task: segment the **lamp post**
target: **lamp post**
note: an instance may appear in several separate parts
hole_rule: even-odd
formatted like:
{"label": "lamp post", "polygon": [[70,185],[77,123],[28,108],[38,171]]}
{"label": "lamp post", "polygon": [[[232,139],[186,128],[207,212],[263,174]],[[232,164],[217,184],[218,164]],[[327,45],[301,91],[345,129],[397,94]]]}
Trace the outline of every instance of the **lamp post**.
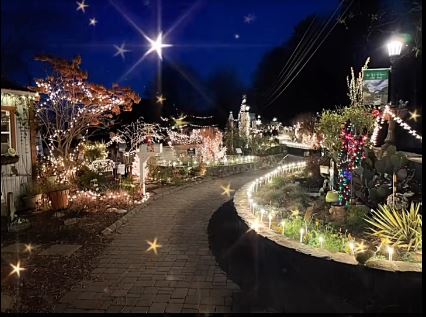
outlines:
{"label": "lamp post", "polygon": [[[390,98],[389,98],[391,105],[390,104],[391,110],[396,111],[396,107],[398,102],[397,84],[396,80],[397,62],[401,53],[403,42],[399,39],[396,38],[389,41],[387,45],[388,53],[390,58],[391,68],[391,73],[390,88],[391,86],[390,94]],[[388,119],[388,130],[387,135],[385,141],[385,145],[394,144],[395,142],[395,122],[390,116]]]}

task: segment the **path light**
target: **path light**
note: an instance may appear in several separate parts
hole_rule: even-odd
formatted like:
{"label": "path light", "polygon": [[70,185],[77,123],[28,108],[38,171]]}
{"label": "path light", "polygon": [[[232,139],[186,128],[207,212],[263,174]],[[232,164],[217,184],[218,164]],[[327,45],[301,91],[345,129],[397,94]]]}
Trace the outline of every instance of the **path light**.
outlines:
{"label": "path light", "polygon": [[269,213],[268,216],[268,220],[269,220],[268,224],[268,228],[271,229],[271,222],[273,217],[272,213]]}
{"label": "path light", "polygon": [[303,227],[301,228],[300,229],[300,242],[301,244],[303,240],[303,236],[305,231]]}
{"label": "path light", "polygon": [[282,235],[284,235],[285,225],[285,220],[282,220],[280,223],[280,224],[282,228]]}
{"label": "path light", "polygon": [[324,237],[323,236],[319,236],[318,241],[319,239],[320,247],[321,249],[323,247]]}
{"label": "path light", "polygon": [[387,247],[388,255],[388,260],[391,261],[392,261],[392,256],[394,252],[394,248],[390,246]]}
{"label": "path light", "polygon": [[265,212],[266,214],[266,210],[265,209],[261,209],[260,212],[261,212],[261,216],[260,221],[263,222],[263,216]]}
{"label": "path light", "polygon": [[352,255],[354,255],[355,245],[353,241],[350,241],[349,244],[349,246],[351,250]]}

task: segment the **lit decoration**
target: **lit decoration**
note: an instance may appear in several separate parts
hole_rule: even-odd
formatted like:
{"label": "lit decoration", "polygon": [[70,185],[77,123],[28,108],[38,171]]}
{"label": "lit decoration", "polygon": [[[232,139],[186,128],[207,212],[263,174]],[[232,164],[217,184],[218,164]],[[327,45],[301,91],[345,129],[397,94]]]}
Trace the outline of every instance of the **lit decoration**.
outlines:
{"label": "lit decoration", "polygon": [[156,97],[157,101],[156,99],[156,103],[163,104],[163,102],[167,99],[162,95],[160,95]]}
{"label": "lit decoration", "polygon": [[85,0],[80,1],[82,2],[78,2],[78,1],[76,2],[78,6],[76,10],[78,11],[81,10],[84,14],[85,12],[85,8],[89,6],[90,5],[85,4]]}
{"label": "lit decoration", "polygon": [[280,226],[282,227],[282,231],[281,234],[284,235],[285,229],[285,225],[286,223],[284,219],[280,222]]}
{"label": "lit decoration", "polygon": [[337,166],[339,171],[338,189],[339,195],[339,205],[344,205],[348,206],[350,202],[351,191],[352,173],[354,169],[360,166],[362,161],[365,157],[365,147],[367,139],[366,133],[363,135],[355,135],[354,127],[348,119],[343,128],[340,137],[342,143],[342,147],[339,153]]}
{"label": "lit decoration", "polygon": [[248,232],[252,230],[256,232],[257,231],[261,228],[263,227],[263,223],[261,222],[256,218],[254,222],[250,225],[250,228],[246,231]]}
{"label": "lit decoration", "polygon": [[153,242],[147,241],[146,242],[151,246],[145,251],[148,252],[152,250],[153,250],[153,251],[157,256],[158,252],[157,254],[157,248],[159,248],[163,246],[159,244],[157,244],[157,238],[155,238]]}
{"label": "lit decoration", "polygon": [[120,55],[123,58],[121,59],[125,59],[125,53],[130,52],[130,50],[124,48],[125,44],[123,42],[120,47],[116,45],[113,46],[115,47],[117,51],[114,56]]}
{"label": "lit decoration", "polygon": [[53,70],[53,74],[45,79],[36,79],[36,87],[31,88],[41,95],[40,102],[36,104],[36,116],[40,124],[40,132],[42,141],[46,146],[48,152],[44,159],[45,163],[42,167],[44,175],[49,172],[63,183],[76,172],[77,161],[81,143],[90,135],[89,129],[100,126],[108,126],[112,118],[124,111],[131,111],[133,103],[140,103],[140,97],[134,92],[128,88],[121,88],[116,85],[109,89],[99,85],[86,82],[88,74],[80,69],[81,60],[80,56],[71,61],[45,56],[37,56],[36,60],[49,63]]}
{"label": "lit decoration", "polygon": [[420,140],[421,141],[422,141],[422,137],[398,116],[392,111],[388,105],[386,105],[384,111],[384,113],[386,113],[390,115],[394,121],[396,121],[403,129],[407,130],[409,134],[413,135],[415,138]]}
{"label": "lit decoration", "polygon": [[97,18],[92,17],[94,18],[89,19],[90,23],[89,21],[89,25],[95,26],[98,22],[96,19]]}
{"label": "lit decoration", "polygon": [[184,115],[183,115],[178,118],[176,118],[172,117],[173,121],[174,121],[174,125],[172,125],[176,128],[181,128],[185,127],[188,123],[188,122],[184,120],[188,117]]}
{"label": "lit decoration", "polygon": [[[371,142],[375,145],[376,145],[378,132],[382,127],[380,126],[384,123],[385,119],[385,116],[388,115],[396,122],[405,130],[407,130],[409,134],[410,134],[422,142],[422,136],[420,135],[405,122],[390,109],[389,105],[386,105],[380,117],[376,117],[375,127],[373,133],[371,137]],[[420,116],[415,110],[412,114],[410,111],[411,117],[410,118],[411,120],[412,116],[414,121],[417,119],[414,119]],[[414,113],[414,118],[413,116]]]}
{"label": "lit decoration", "polygon": [[163,130],[159,124],[146,123],[141,116],[136,121],[124,126],[120,129],[118,129],[115,140],[116,142],[125,143],[129,144],[129,148],[126,152],[126,155],[131,155],[135,153],[140,145],[144,143],[160,141],[160,140],[164,139],[164,135]]}
{"label": "lit decoration", "polygon": [[393,247],[389,246],[387,247],[388,255],[388,260],[391,261],[392,261],[392,258],[394,251]]}
{"label": "lit decoration", "polygon": [[350,241],[348,244],[351,251],[351,254],[354,255],[355,253],[355,245],[354,241]]}
{"label": "lit decoration", "polygon": [[324,237],[323,236],[319,236],[318,240],[320,244],[320,248],[324,247],[323,246],[324,241]]}
{"label": "lit decoration", "polygon": [[236,34],[234,35],[235,39],[239,39],[240,35],[238,34]]}
{"label": "lit decoration", "polygon": [[232,189],[231,188],[229,183],[227,186],[222,186],[220,187],[224,190],[223,191],[221,195],[227,195],[229,199],[230,195],[231,197],[231,192],[236,191]]}
{"label": "lit decoration", "polygon": [[161,31],[158,35],[156,40],[153,40],[146,36],[144,37],[147,39],[151,46],[149,50],[144,54],[147,55],[154,51],[155,51],[160,59],[161,61],[162,59],[162,48],[166,47],[170,47],[173,45],[169,44],[163,44],[162,40],[162,34]]}
{"label": "lit decoration", "polygon": [[302,227],[301,229],[300,227],[300,243],[304,242],[303,241],[303,238],[305,231],[306,230]]}
{"label": "lit decoration", "polygon": [[20,272],[26,270],[26,269],[20,266],[20,261],[18,261],[16,265],[10,264],[10,266],[14,269],[10,272],[9,276],[14,274],[16,273],[19,278],[20,276]]}
{"label": "lit decoration", "polygon": [[417,113],[417,110],[415,110],[412,112],[409,111],[410,115],[410,120],[414,120],[416,123],[417,119],[417,117],[418,119],[421,115]]}

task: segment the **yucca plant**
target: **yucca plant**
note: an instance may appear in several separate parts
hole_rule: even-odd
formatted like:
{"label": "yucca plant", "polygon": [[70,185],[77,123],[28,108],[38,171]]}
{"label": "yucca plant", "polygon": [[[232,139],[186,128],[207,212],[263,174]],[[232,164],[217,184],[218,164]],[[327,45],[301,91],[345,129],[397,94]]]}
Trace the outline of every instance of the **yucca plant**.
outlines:
{"label": "yucca plant", "polygon": [[422,216],[419,212],[421,203],[411,203],[409,212],[406,209],[398,210],[389,205],[379,205],[379,210],[373,210],[371,218],[367,218],[365,219],[370,226],[369,229],[371,234],[382,239],[387,239],[392,244],[407,252],[421,248],[422,242]]}

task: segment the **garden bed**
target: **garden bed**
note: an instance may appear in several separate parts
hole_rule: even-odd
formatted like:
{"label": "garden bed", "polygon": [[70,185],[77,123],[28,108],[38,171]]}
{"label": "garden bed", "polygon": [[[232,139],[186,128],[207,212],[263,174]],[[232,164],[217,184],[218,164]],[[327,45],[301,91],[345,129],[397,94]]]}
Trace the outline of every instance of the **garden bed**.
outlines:
{"label": "garden bed", "polygon": [[[422,271],[421,256],[421,250],[417,253],[411,252],[403,257],[396,249],[392,256],[392,261],[388,261],[389,254],[384,241],[378,241],[365,232],[365,212],[352,211],[352,216],[346,218],[343,222],[329,213],[330,204],[324,203],[324,196],[316,197],[309,197],[307,185],[313,185],[307,174],[303,175],[303,172],[292,172],[278,177],[266,176],[273,179],[270,183],[257,187],[257,191],[253,190],[255,183],[248,184],[237,192],[234,199],[237,210],[242,219],[259,233],[281,245],[294,249],[300,252],[348,264],[365,264],[371,267],[393,271]],[[258,205],[253,206],[253,202]]]}

